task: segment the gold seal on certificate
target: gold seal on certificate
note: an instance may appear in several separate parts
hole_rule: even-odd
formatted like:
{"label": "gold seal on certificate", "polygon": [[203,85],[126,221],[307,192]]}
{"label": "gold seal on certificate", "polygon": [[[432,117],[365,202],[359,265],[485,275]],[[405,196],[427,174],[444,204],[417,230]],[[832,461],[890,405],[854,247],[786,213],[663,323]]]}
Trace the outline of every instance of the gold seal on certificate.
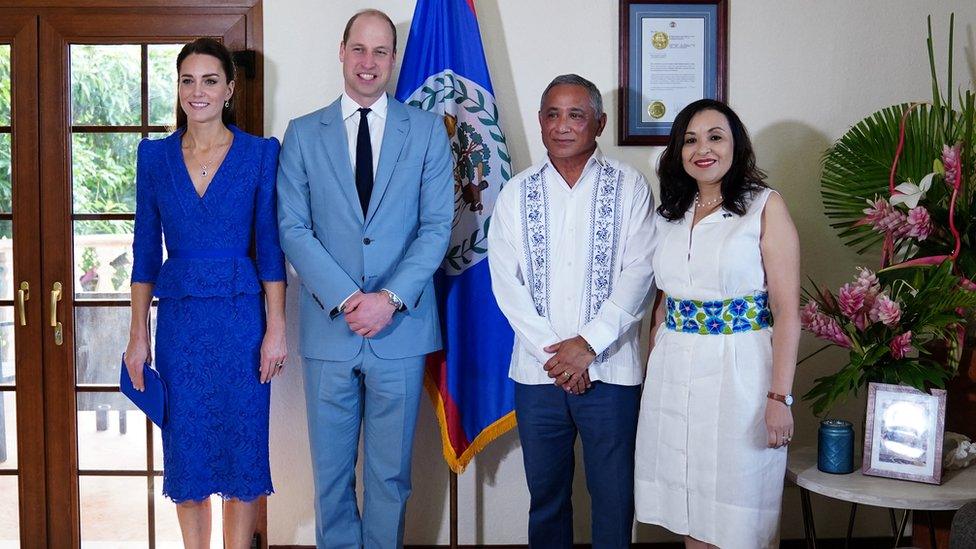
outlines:
{"label": "gold seal on certificate", "polygon": [[656,100],[650,103],[647,108],[648,114],[654,119],[659,119],[663,117],[666,112],[666,106],[662,101]]}
{"label": "gold seal on certificate", "polygon": [[641,47],[640,76],[641,80],[640,93],[646,110],[641,113],[641,123],[672,123],[676,114],[686,105],[697,99],[705,96],[706,50],[706,32],[704,20],[699,18],[658,18],[648,17],[641,20],[642,33],[645,38]]}
{"label": "gold seal on certificate", "polygon": [[668,34],[662,31],[658,31],[653,33],[651,41],[654,48],[661,50],[665,49],[668,45],[670,40]]}

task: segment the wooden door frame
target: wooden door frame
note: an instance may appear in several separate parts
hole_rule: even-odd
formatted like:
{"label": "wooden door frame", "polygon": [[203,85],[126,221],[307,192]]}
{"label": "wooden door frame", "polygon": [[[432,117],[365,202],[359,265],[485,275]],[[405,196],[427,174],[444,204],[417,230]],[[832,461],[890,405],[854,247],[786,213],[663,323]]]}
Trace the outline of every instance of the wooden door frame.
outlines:
{"label": "wooden door frame", "polygon": [[22,547],[46,547],[45,482],[45,456],[43,442],[44,417],[43,413],[42,356],[39,352],[42,330],[40,246],[40,219],[34,213],[39,208],[38,159],[38,113],[36,101],[38,82],[37,39],[37,17],[31,13],[7,11],[0,19],[0,36],[11,43],[11,136],[13,235],[13,283],[16,291],[24,280],[30,285],[30,298],[25,304],[27,326],[21,326],[17,318],[19,314],[15,303],[14,337],[15,345],[17,436],[20,542]]}
{"label": "wooden door frame", "polygon": [[[46,327],[42,336],[44,362],[43,383],[48,397],[44,399],[46,472],[47,545],[53,547],[74,547],[80,540],[80,513],[78,479],[74,336],[73,221],[65,212],[71,212],[72,183],[70,177],[70,94],[39,97],[40,159],[40,225],[47,241],[64,243],[45,247],[37,296],[42,297],[44,314],[50,316],[49,294],[54,281],[63,283],[63,300],[54,308],[64,327],[64,345],[56,345],[50,328]],[[72,43],[128,43],[144,41],[181,42],[203,35],[227,36],[229,48],[254,50],[258,52],[254,85],[239,86],[238,109],[247,122],[242,129],[259,135],[263,133],[263,82],[261,0],[219,0],[204,8],[197,2],[171,0],[83,1],[22,1],[0,0],[0,17],[6,13],[5,5],[29,6],[38,17],[38,36],[39,90],[66,89],[70,86],[67,48]],[[266,508],[262,501],[258,531],[263,547],[267,546]],[[178,35],[165,31],[180,28]],[[133,17],[138,17],[138,26],[133,26]]]}

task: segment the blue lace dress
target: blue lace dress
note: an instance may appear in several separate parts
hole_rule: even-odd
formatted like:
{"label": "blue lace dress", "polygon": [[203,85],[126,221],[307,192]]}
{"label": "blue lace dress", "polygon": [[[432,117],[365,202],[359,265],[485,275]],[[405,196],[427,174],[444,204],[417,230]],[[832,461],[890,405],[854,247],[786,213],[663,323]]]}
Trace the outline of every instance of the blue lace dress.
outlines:
{"label": "blue lace dress", "polygon": [[[181,153],[181,130],[161,140],[143,140],[138,148],[137,190],[132,283],[152,283],[158,301],[154,363],[168,387],[168,415],[162,434],[164,457],[163,493],[176,502],[201,500],[213,494],[247,501],[273,492],[269,466],[268,443],[270,385],[259,383],[259,356],[266,321],[261,281],[284,281],[285,275],[276,222],[275,179],[279,146],[278,140],[254,137],[232,126],[234,141],[203,197],[197,195]],[[163,261],[162,247],[164,234],[168,259]]]}

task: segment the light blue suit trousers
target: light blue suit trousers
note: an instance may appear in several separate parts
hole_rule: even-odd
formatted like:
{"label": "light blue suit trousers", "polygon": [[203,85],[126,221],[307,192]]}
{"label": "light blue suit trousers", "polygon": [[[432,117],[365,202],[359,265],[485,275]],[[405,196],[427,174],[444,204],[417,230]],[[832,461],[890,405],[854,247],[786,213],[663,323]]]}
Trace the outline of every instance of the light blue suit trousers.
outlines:
{"label": "light blue suit trousers", "polygon": [[[394,360],[378,358],[365,344],[356,358],[348,361],[327,361],[305,358],[304,379],[308,424],[315,482],[316,540],[318,548],[395,548],[403,545],[405,504],[411,492],[410,470],[414,433],[424,374],[424,356]],[[359,436],[362,428],[365,448],[363,474],[365,493],[362,518],[358,510],[355,489],[355,473]]]}

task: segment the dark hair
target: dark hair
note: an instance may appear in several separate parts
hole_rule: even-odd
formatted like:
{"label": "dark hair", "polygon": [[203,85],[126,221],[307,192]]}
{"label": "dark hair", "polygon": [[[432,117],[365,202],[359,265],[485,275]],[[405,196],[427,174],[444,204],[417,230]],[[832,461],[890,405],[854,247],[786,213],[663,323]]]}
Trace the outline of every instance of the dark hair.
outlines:
{"label": "dark hair", "polygon": [[[188,56],[195,54],[208,55],[217,59],[220,63],[227,79],[228,83],[235,80],[235,69],[231,52],[221,43],[213,38],[203,37],[195,40],[185,45],[178,54],[176,61],[178,79],[182,63]],[[229,99],[229,107],[222,109],[222,121],[225,126],[233,125],[236,121],[234,96]],[[176,110],[176,128],[185,128],[187,124],[187,116],[177,99]]]}
{"label": "dark hair", "polygon": [[576,74],[566,74],[555,77],[545,89],[540,100],[540,112],[545,101],[546,97],[552,88],[559,85],[574,85],[579,86],[585,89],[589,96],[592,109],[593,108],[596,118],[599,119],[603,114],[603,104],[602,97],[599,90],[594,83]]}
{"label": "dark hair", "polygon": [[755,191],[768,187],[764,181],[766,174],[756,167],[755,155],[746,129],[735,112],[725,103],[710,99],[702,99],[689,104],[675,118],[666,147],[660,158],[657,171],[660,184],[660,205],[656,211],[670,221],[680,220],[691,206],[698,189],[696,180],[688,175],[683,166],[682,151],[688,126],[695,114],[707,110],[714,110],[724,115],[728,119],[733,141],[733,158],[729,169],[720,183],[724,209],[739,215],[744,215]]}
{"label": "dark hair", "polygon": [[397,33],[395,25],[387,14],[380,10],[376,9],[365,9],[356,13],[348,20],[343,33],[342,40],[342,45],[347,42],[353,23],[360,17],[366,15],[376,16],[384,20],[389,25],[393,38],[393,52],[397,52]]}

